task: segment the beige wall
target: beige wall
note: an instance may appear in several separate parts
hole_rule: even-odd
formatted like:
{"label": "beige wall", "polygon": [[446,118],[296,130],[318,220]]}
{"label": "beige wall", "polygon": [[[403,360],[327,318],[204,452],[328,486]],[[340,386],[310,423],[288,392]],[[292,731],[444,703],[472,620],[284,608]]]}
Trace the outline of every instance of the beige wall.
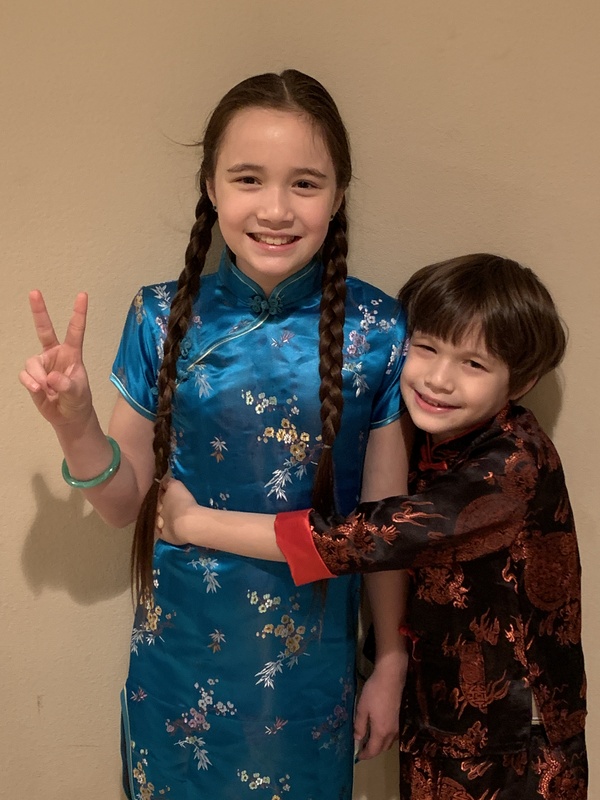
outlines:
{"label": "beige wall", "polygon": [[[25,357],[37,349],[25,301],[28,289],[42,287],[61,333],[76,290],[87,289],[92,297],[86,357],[100,414],[106,421],[115,396],[107,378],[127,304],[140,284],[177,275],[192,218],[196,153],[175,144],[197,138],[210,107],[230,85],[249,74],[293,65],[319,77],[337,98],[353,139],[356,179],[351,191],[353,272],[393,292],[413,269],[436,258],[483,249],[508,254],[533,266],[554,292],[571,332],[569,355],[559,377],[544,380],[530,402],[551,430],[564,459],[579,527],[584,571],[584,607],[591,705],[589,740],[592,754],[600,748],[600,725],[596,702],[600,689],[599,624],[595,569],[598,562],[598,325],[600,226],[599,6],[596,0],[505,0],[499,4],[481,0],[301,0],[101,0],[3,0],[0,10],[0,209],[4,297],[2,332],[3,457],[0,462],[3,530],[0,542],[2,723],[0,731],[2,797],[105,800],[119,797],[118,692],[126,670],[131,609],[127,589],[128,533],[108,530],[61,480],[59,447],[15,379]],[[392,760],[361,770],[356,797],[383,800],[397,798]],[[593,761],[593,798],[600,798],[597,762]]]}

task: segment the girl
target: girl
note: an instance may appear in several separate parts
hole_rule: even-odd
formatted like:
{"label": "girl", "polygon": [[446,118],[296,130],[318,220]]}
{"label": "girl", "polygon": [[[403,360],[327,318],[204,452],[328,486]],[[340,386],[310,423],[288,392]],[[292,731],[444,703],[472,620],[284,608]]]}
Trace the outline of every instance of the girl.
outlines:
{"label": "girl", "polygon": [[[256,789],[268,800],[350,799],[357,583],[349,576],[321,593],[294,586],[287,567],[159,541],[152,556],[158,486],[169,468],[200,503],[219,508],[272,512],[314,504],[324,512],[348,513],[358,500],[362,476],[364,500],[401,492],[404,466],[396,456],[401,447],[398,381],[405,321],[395,302],[370,286],[346,276],[347,230],[344,195],[352,173],[347,135],[333,100],[317,81],[291,69],[244,80],[225,95],[212,114],[205,131],[196,216],[180,280],[141,288],[130,309],[111,379],[120,392],[105,438],[96,416],[81,355],[87,300],[79,294],[64,343],[58,342],[40,293],[32,292],[31,305],[43,354],[29,360],[21,379],[43,416],[53,425],[65,455],[62,474],[70,485],[81,488],[105,520],[120,527],[137,518],[132,557],[134,587],[139,601],[131,643],[130,670],[123,696],[124,782],[129,798],[252,798]],[[389,747],[395,735],[405,656],[394,632],[401,614],[401,584],[396,574],[375,577],[368,585],[378,637],[377,665],[359,704],[360,736],[369,729],[365,758]],[[201,276],[217,218],[227,247],[216,275]]]}
{"label": "girl", "polygon": [[580,567],[574,523],[559,456],[531,413],[514,403],[541,377],[560,363],[566,346],[564,332],[550,295],[533,273],[514,262],[487,254],[475,254],[428,266],[414,275],[399,293],[407,311],[411,340],[401,378],[403,399],[418,430],[410,483],[413,494],[361,505],[347,520],[315,512],[290,512],[277,516],[277,549],[272,519],[200,509],[181,484],[170,481],[161,506],[162,536],[210,545],[213,538],[238,552],[260,552],[264,558],[286,558],[298,583],[361,571],[411,568],[411,581],[406,626],[400,629],[412,639],[412,656],[402,704],[401,760],[401,798],[419,800],[586,800],[587,768],[585,740],[585,678],[581,642]]}

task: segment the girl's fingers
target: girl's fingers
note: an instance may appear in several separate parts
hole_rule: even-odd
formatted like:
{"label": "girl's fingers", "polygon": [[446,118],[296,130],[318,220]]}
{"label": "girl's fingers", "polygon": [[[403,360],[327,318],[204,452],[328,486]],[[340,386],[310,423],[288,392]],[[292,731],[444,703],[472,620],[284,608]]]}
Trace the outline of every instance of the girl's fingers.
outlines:
{"label": "girl's fingers", "polygon": [[80,292],[76,297],[71,318],[68,325],[65,337],[65,344],[81,353],[83,346],[83,342],[85,333],[88,304],[88,295],[84,292]]}
{"label": "girl's fingers", "polygon": [[19,375],[19,380],[22,385],[32,394],[37,394],[41,387],[40,385],[27,370],[22,370]]}
{"label": "girl's fingers", "polygon": [[[56,334],[45,304],[42,294],[38,289],[29,293],[29,300],[35,328],[39,341],[45,351],[60,344]],[[83,346],[83,341],[85,332],[88,303],[88,295],[82,291],[76,297],[72,313],[65,337],[64,344],[81,353]]]}
{"label": "girl's fingers", "polygon": [[46,307],[42,294],[39,290],[35,290],[29,293],[29,301],[32,315],[37,336],[44,349],[48,349],[59,344],[57,337]]}
{"label": "girl's fingers", "polygon": [[65,395],[73,388],[73,381],[66,375],[57,371],[53,371],[48,374],[46,381],[47,387],[50,393],[60,394]]}
{"label": "girl's fingers", "polygon": [[40,387],[45,387],[46,384],[47,372],[44,362],[43,356],[34,356],[26,360],[25,367],[20,376],[21,383],[28,388],[27,384],[21,378],[21,376],[28,375],[31,381],[36,383]]}

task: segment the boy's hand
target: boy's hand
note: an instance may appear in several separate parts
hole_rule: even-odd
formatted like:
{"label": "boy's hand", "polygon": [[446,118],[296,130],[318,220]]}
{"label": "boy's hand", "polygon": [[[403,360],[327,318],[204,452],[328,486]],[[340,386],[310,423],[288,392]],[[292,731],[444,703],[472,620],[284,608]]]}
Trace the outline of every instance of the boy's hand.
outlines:
{"label": "boy's hand", "polygon": [[399,723],[400,703],[403,687],[403,675],[382,673],[375,670],[366,682],[361,693],[357,706],[354,724],[354,741],[361,744],[357,757],[360,760],[370,759],[390,749],[399,734]]}

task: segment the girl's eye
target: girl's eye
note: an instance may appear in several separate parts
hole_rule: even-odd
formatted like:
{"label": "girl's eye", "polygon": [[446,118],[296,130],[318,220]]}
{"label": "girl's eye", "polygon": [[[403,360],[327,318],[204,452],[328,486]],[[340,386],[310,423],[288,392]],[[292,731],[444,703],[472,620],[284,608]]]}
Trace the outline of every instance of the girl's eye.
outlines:
{"label": "girl's eye", "polygon": [[297,188],[308,190],[317,188],[317,186],[313,183],[307,180],[299,180],[296,184]]}
{"label": "girl's eye", "polygon": [[467,363],[471,368],[479,370],[485,371],[485,367],[481,364],[480,363],[473,360],[469,360]]}
{"label": "girl's eye", "polygon": [[255,177],[251,176],[247,175],[249,176],[242,176],[237,179],[237,182],[247,185],[253,185],[257,183],[257,179]]}

